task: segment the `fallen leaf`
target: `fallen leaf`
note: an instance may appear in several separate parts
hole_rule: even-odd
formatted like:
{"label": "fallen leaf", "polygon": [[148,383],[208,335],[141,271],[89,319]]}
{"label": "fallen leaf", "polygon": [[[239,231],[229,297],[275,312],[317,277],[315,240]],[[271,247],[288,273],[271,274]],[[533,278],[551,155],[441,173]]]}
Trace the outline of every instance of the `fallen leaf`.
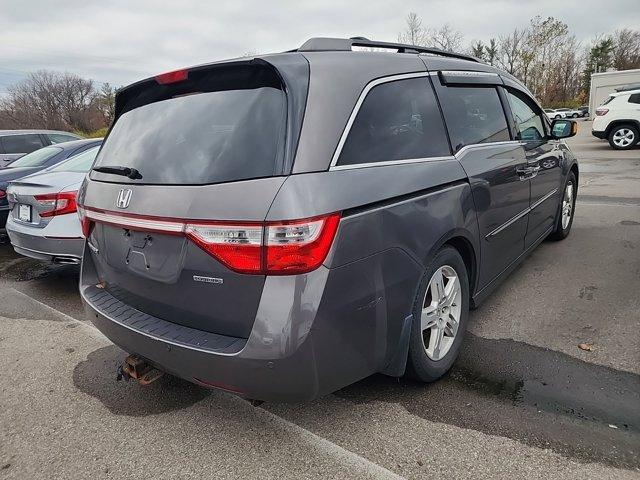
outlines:
{"label": "fallen leaf", "polygon": [[593,350],[593,346],[592,344],[584,343],[580,343],[579,345],[578,343],[578,348],[585,351],[591,351]]}

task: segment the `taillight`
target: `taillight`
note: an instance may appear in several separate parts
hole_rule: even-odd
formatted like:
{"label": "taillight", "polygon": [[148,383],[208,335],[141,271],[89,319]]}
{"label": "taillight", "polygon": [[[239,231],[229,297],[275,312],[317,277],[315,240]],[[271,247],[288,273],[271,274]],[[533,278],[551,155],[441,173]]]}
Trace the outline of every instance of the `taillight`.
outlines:
{"label": "taillight", "polygon": [[340,219],[339,213],[326,216],[303,220],[242,225],[224,224],[209,225],[187,224],[185,228],[185,234],[200,247],[234,271],[245,273],[276,275],[301,274],[311,271],[319,267],[325,259],[333,241]]}
{"label": "taillight", "polygon": [[597,109],[596,110],[596,115],[598,116],[602,116],[606,115],[609,111],[609,109],[607,108],[599,108]]}
{"label": "taillight", "polygon": [[260,273],[262,269],[262,252],[263,226],[258,224],[254,225],[232,225],[220,224],[210,225],[186,224],[185,229],[186,236],[208,253],[216,258],[231,269],[243,273]]}
{"label": "taillight", "polygon": [[173,235],[184,235],[203,250],[234,271],[247,274],[286,275],[306,273],[319,267],[325,259],[332,245],[340,220],[339,213],[295,221],[245,223],[239,222],[195,222],[181,220],[93,210],[80,207],[79,212],[84,236],[88,237],[92,226],[95,222],[113,225],[127,229],[143,231],[153,231]]}
{"label": "taillight", "polygon": [[0,199],[4,198],[8,195],[6,195],[6,191],[2,190],[0,190]]}
{"label": "taillight", "polygon": [[39,212],[40,217],[50,217],[77,212],[77,191],[73,192],[62,192],[55,194],[46,194],[34,196],[35,200],[42,206],[46,207],[46,210]]}
{"label": "taillight", "polygon": [[188,76],[188,71],[189,70],[185,69],[178,70],[164,73],[158,75],[154,77],[158,84],[163,85],[181,82],[182,81],[187,80]]}
{"label": "taillight", "polygon": [[267,274],[297,274],[307,272],[318,268],[325,259],[333,241],[340,219],[339,213],[314,219],[276,224],[269,224],[266,228],[266,267]]}
{"label": "taillight", "polygon": [[77,210],[79,218],[81,225],[82,233],[85,238],[89,237],[94,224],[94,222],[88,217],[87,212],[81,205],[77,205]]}

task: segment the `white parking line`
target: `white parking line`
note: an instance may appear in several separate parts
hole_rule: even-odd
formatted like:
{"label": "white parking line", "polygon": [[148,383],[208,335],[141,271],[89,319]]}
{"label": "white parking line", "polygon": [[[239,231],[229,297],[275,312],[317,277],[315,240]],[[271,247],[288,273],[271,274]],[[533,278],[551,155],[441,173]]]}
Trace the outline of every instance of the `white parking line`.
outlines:
{"label": "white parking line", "polygon": [[25,293],[18,290],[10,286],[9,289],[23,297],[28,299],[47,310],[64,319],[70,321],[80,324],[87,332],[90,336],[104,340],[108,340],[101,332],[90,323],[75,318],[58,310],[53,307],[34,298]]}
{"label": "white parking line", "polygon": [[351,466],[363,471],[364,474],[372,478],[402,480],[406,479],[390,470],[334,443],[296,424],[262,408],[258,407],[253,407],[247,402],[239,397],[229,394],[225,394],[230,397],[233,402],[241,402],[244,408],[251,409],[250,412],[263,415],[269,421],[274,423],[284,430],[302,438],[308,445],[322,453],[330,455]]}
{"label": "white parking line", "polygon": [[[375,463],[324,438],[300,426],[262,408],[252,407],[250,403],[237,396],[230,394],[224,394],[229,397],[230,401],[235,402],[255,415],[261,415],[282,429],[299,437],[310,446],[320,452],[336,458],[346,464],[362,471],[367,477],[380,479],[407,480],[382,466]],[[80,324],[88,334],[94,338],[109,341],[101,332],[90,323],[79,320],[52,307],[12,287],[8,287],[14,292],[66,320]]]}

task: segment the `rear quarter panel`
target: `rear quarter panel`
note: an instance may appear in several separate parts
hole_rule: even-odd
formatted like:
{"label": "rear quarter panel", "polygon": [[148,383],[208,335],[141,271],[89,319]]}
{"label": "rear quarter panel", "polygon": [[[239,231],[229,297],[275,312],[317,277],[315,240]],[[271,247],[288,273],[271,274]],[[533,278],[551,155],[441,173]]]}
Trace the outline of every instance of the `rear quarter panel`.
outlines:
{"label": "rear quarter panel", "polygon": [[446,159],[416,163],[331,171],[289,177],[278,194],[268,214],[267,219],[302,218],[335,211],[343,211],[343,216],[331,250],[325,262],[329,271],[324,292],[315,316],[313,342],[320,382],[329,391],[385,369],[398,349],[404,321],[411,313],[416,290],[425,268],[434,254],[446,241],[455,236],[463,236],[477,251],[478,229],[470,188],[465,173],[456,159]]}

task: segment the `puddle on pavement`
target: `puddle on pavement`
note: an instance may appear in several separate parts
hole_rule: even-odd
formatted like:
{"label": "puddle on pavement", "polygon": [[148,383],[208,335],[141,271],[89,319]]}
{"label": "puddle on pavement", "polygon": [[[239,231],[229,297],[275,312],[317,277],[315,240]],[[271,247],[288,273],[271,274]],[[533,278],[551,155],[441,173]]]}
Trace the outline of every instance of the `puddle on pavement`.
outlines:
{"label": "puddle on pavement", "polygon": [[494,340],[467,334],[459,359],[450,373],[438,382],[426,385],[407,379],[398,380],[380,375],[373,376],[339,391],[336,395],[355,403],[375,401],[398,403],[411,413],[426,419],[514,439],[539,448],[550,448],[560,454],[588,462],[599,462],[626,468],[640,468],[640,376],[585,362],[565,354],[506,339]]}
{"label": "puddle on pavement", "polygon": [[74,384],[80,391],[97,399],[113,414],[138,417],[175,411],[190,407],[210,395],[210,391],[170,375],[165,375],[160,379],[150,385],[143,387],[133,381],[116,381],[116,373],[126,354],[114,345],[101,348],[89,354],[86,360],[81,362],[74,368],[73,377]]}

